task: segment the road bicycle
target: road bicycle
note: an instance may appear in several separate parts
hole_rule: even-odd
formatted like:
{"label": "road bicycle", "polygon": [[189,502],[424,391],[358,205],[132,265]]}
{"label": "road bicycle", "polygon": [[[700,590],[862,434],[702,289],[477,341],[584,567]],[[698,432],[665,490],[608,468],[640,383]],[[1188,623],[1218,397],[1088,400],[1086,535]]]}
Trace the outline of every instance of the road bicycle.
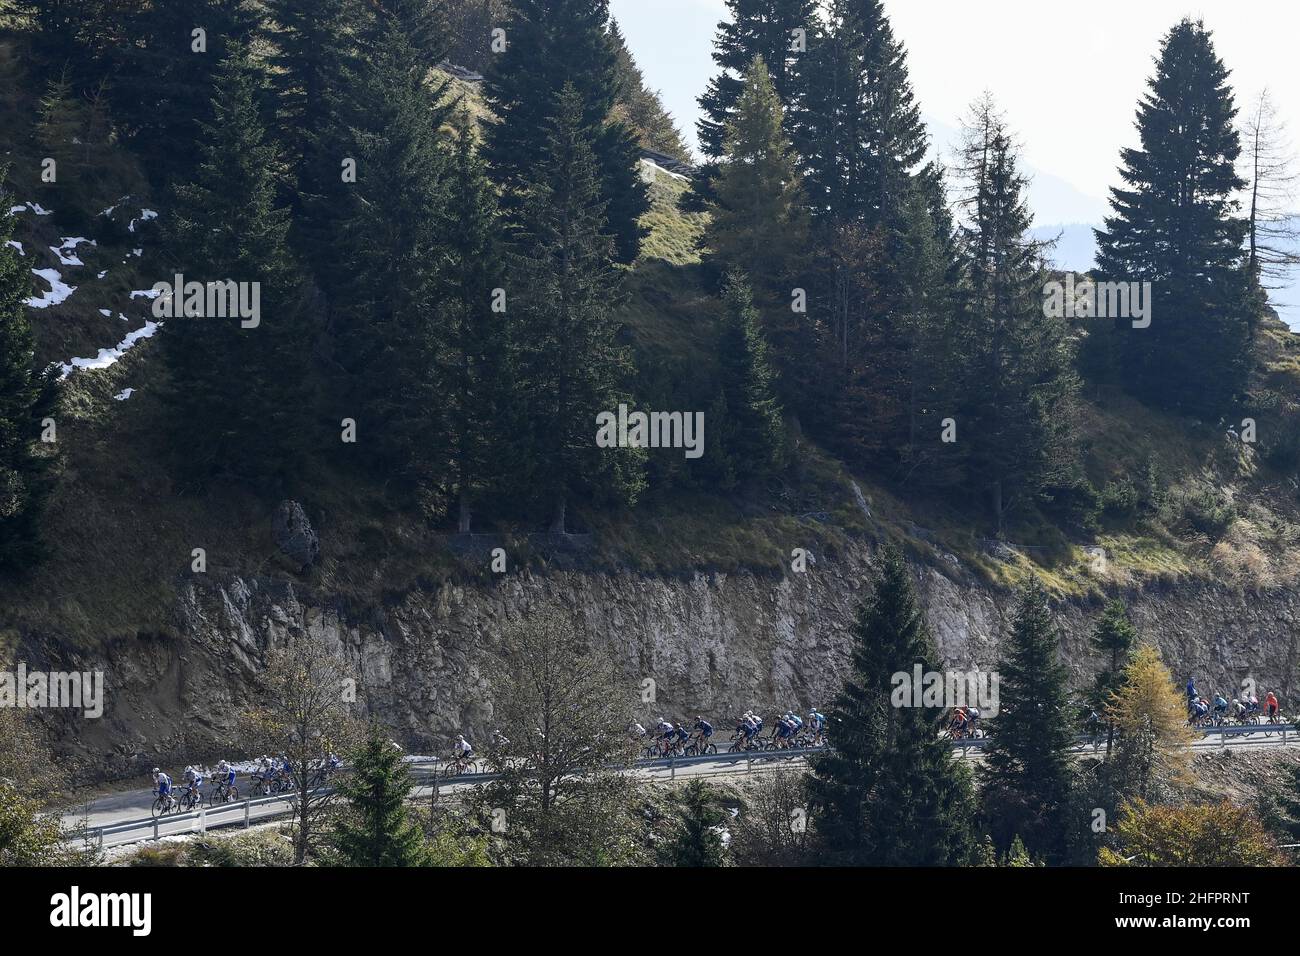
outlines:
{"label": "road bicycle", "polygon": [[171,792],[164,794],[157,790],[154,790],[155,799],[152,805],[152,816],[155,818],[177,812],[180,804]]}

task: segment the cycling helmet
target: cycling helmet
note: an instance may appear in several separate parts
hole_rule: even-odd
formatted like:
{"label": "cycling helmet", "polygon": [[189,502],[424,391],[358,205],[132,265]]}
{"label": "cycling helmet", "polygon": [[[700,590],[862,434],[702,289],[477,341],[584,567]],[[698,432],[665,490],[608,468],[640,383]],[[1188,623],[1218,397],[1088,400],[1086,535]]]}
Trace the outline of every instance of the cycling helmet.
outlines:
{"label": "cycling helmet", "polygon": [[153,768],[152,773],[156,775],[157,774],[161,773],[160,768],[157,767]]}

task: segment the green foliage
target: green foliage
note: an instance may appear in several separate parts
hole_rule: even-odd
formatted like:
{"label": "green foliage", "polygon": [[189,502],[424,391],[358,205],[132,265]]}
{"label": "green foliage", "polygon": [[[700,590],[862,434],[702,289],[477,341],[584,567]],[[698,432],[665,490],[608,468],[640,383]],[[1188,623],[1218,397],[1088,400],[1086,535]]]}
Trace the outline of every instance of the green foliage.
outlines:
{"label": "green foliage", "polygon": [[427,861],[427,853],[420,828],[409,819],[405,804],[412,786],[401,749],[391,742],[380,724],[372,722],[361,748],[351,756],[351,770],[338,787],[350,809],[336,823],[332,839],[343,863],[352,866],[419,866]]}
{"label": "green foliage", "polygon": [[661,865],[679,867],[719,867],[725,865],[727,856],[719,828],[726,818],[719,796],[707,782],[698,779],[692,781],[674,794],[672,799],[673,815],[670,838],[660,851]]}
{"label": "green foliage", "polygon": [[827,713],[832,751],[816,760],[810,787],[822,853],[829,861],[851,865],[939,865],[964,863],[972,851],[971,815],[973,792],[967,772],[952,761],[949,748],[938,732],[942,708],[896,704],[891,699],[894,674],[937,670],[937,653],[916,601],[903,555],[893,548],[885,550],[873,593],[859,611],[850,677]]}
{"label": "green foliage", "polygon": [[1047,603],[1047,594],[1036,577],[1020,590],[1012,628],[997,669],[1000,678],[999,713],[989,724],[990,739],[981,771],[987,812],[991,818],[993,838],[1006,846],[1018,834],[1030,850],[1051,860],[1062,855],[1065,829],[1062,813],[1071,789],[1073,730],[1068,702],[1065,669],[1058,659],[1059,635]]}
{"label": "green foliage", "polygon": [[31,290],[31,275],[15,249],[7,244],[13,228],[13,218],[8,212],[9,198],[0,191],[0,277],[0,572],[21,569],[37,558],[41,552],[42,518],[51,487],[51,453],[41,448],[42,421],[52,414],[59,395],[56,367],[40,371],[34,367],[34,339],[24,303]]}
{"label": "green foliage", "polygon": [[188,283],[259,285],[260,314],[254,327],[238,315],[214,316],[205,305],[192,314],[187,297],[171,303],[175,312],[187,311],[165,323],[161,334],[170,370],[168,446],[186,487],[203,488],[216,478],[256,479],[271,489],[284,486],[299,469],[308,401],[304,378],[310,348],[299,277],[287,245],[289,212],[275,205],[275,147],[268,141],[257,106],[262,84],[245,51],[235,48],[218,73],[212,123],[204,125],[195,180],[177,187],[171,234]]}
{"label": "green foliage", "polygon": [[1116,319],[1124,386],[1145,401],[1166,409],[1204,415],[1219,415],[1244,387],[1253,315],[1241,256],[1246,224],[1239,216],[1235,193],[1245,185],[1234,168],[1241,149],[1228,70],[1216,54],[1210,34],[1201,22],[1184,19],[1167,33],[1136,117],[1141,146],[1123,150],[1122,185],[1111,190],[1112,213],[1098,232],[1097,274],[1109,281],[1152,282],[1151,321],[1149,328],[1133,328],[1130,319]]}
{"label": "green foliage", "polygon": [[502,205],[511,224],[519,226],[528,193],[554,159],[549,153],[550,139],[560,103],[566,101],[571,114],[564,119],[580,129],[593,154],[595,173],[605,218],[600,231],[613,239],[616,259],[627,264],[637,257],[644,231],[638,220],[648,207],[647,188],[640,176],[639,150],[634,132],[611,116],[619,86],[617,47],[607,31],[608,0],[516,0],[504,28],[508,41],[505,51],[493,56],[486,80],[487,99],[499,121],[487,128],[484,149],[494,180],[502,191]]}
{"label": "green foliage", "polygon": [[620,286],[613,262],[613,240],[603,232],[605,203],[600,196],[596,157],[578,89],[566,83],[548,124],[544,163],[529,171],[535,178],[524,181],[525,202],[518,219],[519,238],[510,256],[507,293],[512,320],[517,323],[518,404],[527,470],[516,478],[552,513],[551,531],[564,532],[568,500],[581,493],[622,501],[633,501],[642,486],[643,454],[640,449],[598,448],[594,440],[596,415],[614,411],[629,398],[621,389],[631,375],[630,356],[619,342],[613,308]]}

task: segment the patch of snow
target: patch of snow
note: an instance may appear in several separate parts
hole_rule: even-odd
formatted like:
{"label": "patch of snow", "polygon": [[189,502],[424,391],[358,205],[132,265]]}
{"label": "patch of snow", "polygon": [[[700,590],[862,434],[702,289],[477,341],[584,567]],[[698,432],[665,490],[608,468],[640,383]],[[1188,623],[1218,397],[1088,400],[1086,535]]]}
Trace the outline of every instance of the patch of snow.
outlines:
{"label": "patch of snow", "polygon": [[[27,203],[25,208],[29,208],[36,216],[47,216],[52,215],[52,211],[46,210],[37,202],[32,201]],[[25,207],[15,207],[11,212],[17,211]]]}
{"label": "patch of snow", "polygon": [[39,298],[33,297],[27,299],[26,303],[29,307],[41,309],[62,303],[75,291],[76,287],[66,285],[62,280],[61,274],[57,270],[52,269],[31,270],[34,274],[46,280],[52,288]]}
{"label": "patch of snow", "polygon": [[108,274],[108,270],[104,270],[99,272],[97,276],[98,279],[102,279]]}
{"label": "patch of snow", "polygon": [[14,240],[7,240],[5,244],[16,249],[20,255],[25,256],[25,252],[21,242]]}
{"label": "patch of snow", "polygon": [[132,219],[128,226],[128,232],[135,233],[135,224],[138,222],[145,222],[157,218],[158,212],[146,208],[141,210],[141,216],[137,219]]}
{"label": "patch of snow", "polygon": [[26,210],[26,205],[18,205],[10,208],[9,215],[15,215]]}
{"label": "patch of snow", "polygon": [[96,241],[80,237],[64,237],[58,247],[50,246],[51,251],[59,258],[61,264],[67,266],[84,266],[83,262],[75,253],[76,247],[83,243],[88,243],[93,246],[97,246]]}
{"label": "patch of snow", "polygon": [[112,313],[110,309],[99,309],[100,314],[106,317],[110,317]]}
{"label": "patch of snow", "polygon": [[136,389],[128,387],[121,392],[113,396],[114,400],[124,401],[130,398]]}
{"label": "patch of snow", "polygon": [[129,333],[116,347],[109,349],[101,349],[95,358],[73,358],[70,362],[63,365],[61,376],[65,378],[75,369],[104,369],[115,363],[138,342],[153,336],[162,324],[146,320],[144,327]]}
{"label": "patch of snow", "polygon": [[131,255],[135,257],[141,257],[143,251],[140,247],[132,250]]}
{"label": "patch of snow", "polygon": [[161,294],[161,290],[153,289],[143,290],[132,291],[129,298],[133,299],[140,297],[146,298],[151,300],[156,298]]}

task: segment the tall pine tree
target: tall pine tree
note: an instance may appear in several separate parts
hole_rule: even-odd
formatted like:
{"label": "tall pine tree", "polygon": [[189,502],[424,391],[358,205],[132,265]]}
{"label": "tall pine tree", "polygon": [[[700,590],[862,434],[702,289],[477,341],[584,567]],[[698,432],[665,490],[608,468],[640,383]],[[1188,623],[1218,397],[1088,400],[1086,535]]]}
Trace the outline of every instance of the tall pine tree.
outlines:
{"label": "tall pine tree", "polygon": [[592,144],[606,220],[604,231],[614,239],[618,261],[629,263],[636,258],[645,232],[638,219],[649,209],[647,185],[640,176],[639,149],[634,132],[610,116],[619,92],[616,44],[607,32],[609,0],[516,0],[505,28],[506,48],[494,57],[486,79],[486,97],[498,120],[488,127],[484,150],[495,181],[503,191],[502,204],[511,224],[516,224],[529,183],[542,175],[540,167],[546,164],[547,130],[562,87],[572,86],[580,106],[580,124]]}
{"label": "tall pine tree", "polygon": [[301,280],[287,245],[289,213],[275,204],[277,158],[258,109],[263,80],[244,49],[235,47],[218,72],[211,123],[203,125],[195,179],[176,188],[172,239],[186,282],[257,284],[261,312],[256,325],[245,326],[245,318],[210,315],[204,307],[180,316],[191,307],[187,298],[172,303],[177,316],[166,321],[161,335],[170,370],[169,409],[172,419],[169,440],[184,486],[201,487],[215,477],[255,480],[270,488],[287,482],[296,473],[305,449],[309,419],[306,377],[313,342],[302,306]]}
{"label": "tall pine tree", "polygon": [[601,197],[598,164],[583,97],[575,85],[565,84],[551,109],[542,163],[523,184],[524,198],[515,248],[508,260],[508,310],[517,324],[520,423],[527,438],[529,473],[518,476],[550,512],[552,532],[565,533],[568,503],[579,493],[601,494],[623,500],[634,498],[643,481],[643,457],[636,448],[599,448],[596,443],[596,415],[615,411],[628,400],[621,387],[630,374],[630,358],[618,339],[614,311],[618,289],[613,240],[605,231],[605,204]]}
{"label": "tall pine tree", "polygon": [[956,443],[966,443],[967,481],[970,489],[989,498],[998,536],[1002,534],[1009,513],[1035,500],[1048,488],[1068,485],[1077,476],[1077,454],[1070,432],[1077,384],[1064,319],[1045,314],[1043,295],[1045,280],[1040,246],[1027,236],[1032,219],[1025,198],[1026,180],[1019,171],[1015,147],[1001,116],[988,95],[977,101],[965,129],[961,170],[968,190],[962,200],[966,218],[960,231],[962,265],[961,318],[963,333],[959,346],[966,370],[957,407],[950,411],[957,429]]}
{"label": "tall pine tree", "polygon": [[388,740],[381,726],[372,723],[363,744],[352,758],[352,768],[338,788],[351,810],[341,816],[333,834],[335,846],[344,864],[349,866],[392,867],[418,866],[428,862],[429,854],[420,828],[408,817],[405,802],[412,788],[408,770],[401,749]]}
{"label": "tall pine tree", "polygon": [[895,548],[885,550],[873,592],[858,613],[851,674],[828,714],[831,751],[816,761],[810,786],[818,830],[827,858],[842,865],[958,865],[967,862],[973,850],[971,823],[972,791],[967,773],[953,762],[947,742],[938,734],[943,708],[918,705],[921,701],[894,699],[895,675],[938,670],[939,661],[930,633],[917,605],[905,560]]}
{"label": "tall pine tree", "polygon": [[1116,332],[1121,336],[1120,365],[1126,387],[1145,401],[1167,409],[1215,416],[1241,392],[1248,372],[1252,298],[1242,250],[1247,228],[1234,195],[1246,185],[1234,168],[1242,148],[1234,121],[1237,111],[1226,68],[1216,52],[1209,32],[1200,21],[1182,20],[1166,37],[1136,119],[1141,146],[1122,151],[1124,186],[1111,189],[1111,214],[1098,232],[1097,274],[1107,282],[1151,282],[1150,326],[1135,328],[1130,317],[1115,317]]}
{"label": "tall pine tree", "polygon": [[1067,695],[1066,673],[1058,657],[1059,637],[1041,581],[1034,577],[1020,590],[1013,624],[999,666],[999,712],[990,722],[990,737],[982,769],[985,804],[996,840],[1004,847],[1018,834],[1033,854],[1056,860],[1064,851],[1064,812],[1071,789],[1073,731]]}

